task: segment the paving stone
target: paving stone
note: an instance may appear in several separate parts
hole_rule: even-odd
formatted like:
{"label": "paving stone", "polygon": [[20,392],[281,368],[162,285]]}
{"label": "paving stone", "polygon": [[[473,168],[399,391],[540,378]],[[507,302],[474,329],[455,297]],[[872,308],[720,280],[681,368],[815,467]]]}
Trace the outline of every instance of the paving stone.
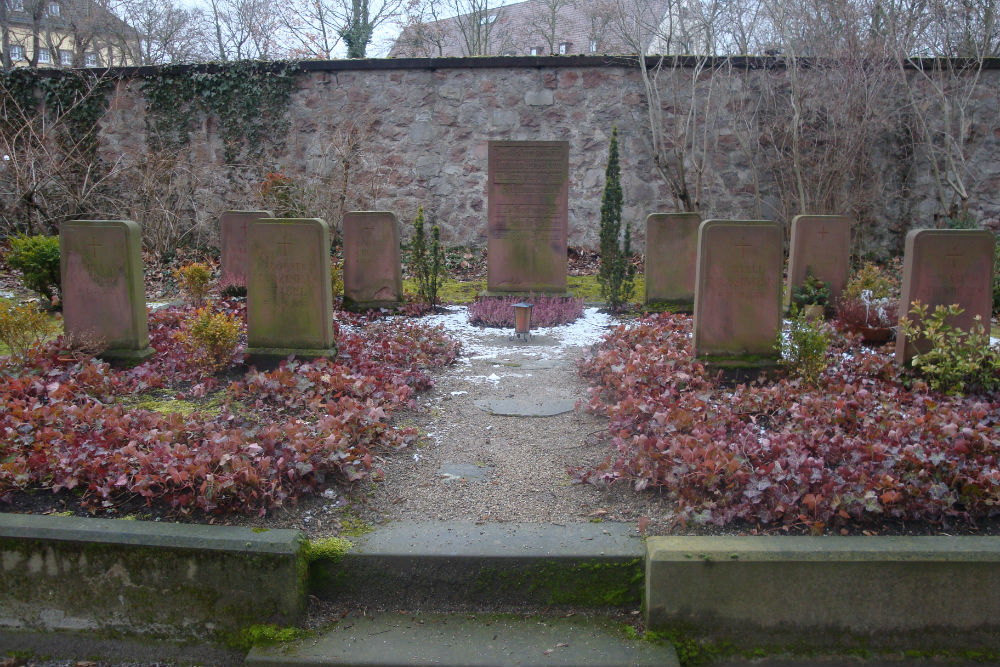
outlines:
{"label": "paving stone", "polygon": [[467,464],[445,463],[439,470],[439,474],[446,483],[454,482],[463,480],[470,481],[482,481],[493,472],[493,468],[489,466],[480,466],[473,464]]}
{"label": "paving stone", "polygon": [[370,666],[431,665],[442,667],[542,666],[549,667],[643,666],[670,667],[679,663],[673,647],[627,638],[612,620],[591,618],[558,618],[535,616],[524,618],[447,614],[410,615],[384,614],[371,616],[350,615],[325,634],[300,640],[286,645],[254,648],[247,657],[247,667],[362,665]]}
{"label": "paving stone", "polygon": [[474,402],[478,407],[491,414],[499,416],[544,417],[553,416],[573,411],[575,407],[576,399],[541,399],[519,398],[509,398],[505,399],[491,399]]}

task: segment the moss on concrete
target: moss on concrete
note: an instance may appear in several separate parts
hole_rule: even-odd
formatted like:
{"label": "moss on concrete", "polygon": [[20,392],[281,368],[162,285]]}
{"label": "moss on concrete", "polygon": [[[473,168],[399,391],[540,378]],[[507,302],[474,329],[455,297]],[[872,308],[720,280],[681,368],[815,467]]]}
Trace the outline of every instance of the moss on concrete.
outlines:
{"label": "moss on concrete", "polygon": [[154,391],[132,396],[122,397],[119,402],[126,407],[151,411],[163,414],[179,414],[186,417],[194,413],[203,413],[210,416],[218,416],[222,411],[222,407],[225,401],[225,391],[217,391],[210,394],[204,400],[194,401],[179,399],[170,391]]}
{"label": "moss on concrete", "polygon": [[512,570],[500,569],[483,569],[477,579],[476,586],[478,590],[520,591],[546,604],[585,607],[609,607],[638,606],[641,601],[644,572],[641,559],[634,559],[625,562],[590,561],[567,564],[551,561],[525,569]]}

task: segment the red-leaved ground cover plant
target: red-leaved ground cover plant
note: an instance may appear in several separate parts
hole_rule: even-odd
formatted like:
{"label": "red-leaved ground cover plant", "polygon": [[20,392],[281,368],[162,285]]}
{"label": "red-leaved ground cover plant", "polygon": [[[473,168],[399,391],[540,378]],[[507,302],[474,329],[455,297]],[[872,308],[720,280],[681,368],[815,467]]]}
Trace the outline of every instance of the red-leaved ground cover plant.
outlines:
{"label": "red-leaved ground cover plant", "polygon": [[614,330],[580,366],[592,384],[588,409],[609,416],[613,453],[598,467],[573,471],[581,482],[602,483],[626,480],[638,490],[659,487],[676,500],[681,523],[796,526],[817,533],[833,528],[885,520],[914,521],[943,525],[970,523],[996,515],[1000,501],[1000,397],[996,393],[961,397],[931,392],[923,381],[900,374],[887,349],[867,349],[852,335],[838,335],[830,349],[833,360],[814,387],[792,377],[732,387],[716,382],[692,356],[690,317],[662,314]]}
{"label": "red-leaved ground cover plant", "polygon": [[[337,483],[344,484],[379,475],[372,458],[415,440],[416,432],[391,426],[388,418],[400,407],[413,405],[413,395],[433,384],[424,369],[453,362],[461,346],[438,329],[405,320],[378,321],[344,315],[337,330],[338,359],[288,362],[271,372],[250,372],[217,395],[218,408],[181,415],[122,406],[121,398],[154,389],[166,389],[183,397],[204,397],[223,383],[217,376],[206,377],[190,365],[186,350],[173,334],[194,309],[179,306],[150,314],[150,336],[156,355],[133,369],[116,369],[98,360],[64,355],[57,340],[38,350],[26,370],[0,366],[0,497],[22,490],[69,490],[79,495],[83,506],[96,510],[139,499],[168,506],[174,514],[239,512],[260,514]],[[215,307],[245,319],[244,304],[226,300]],[[234,354],[233,363],[242,359],[243,346]]]}

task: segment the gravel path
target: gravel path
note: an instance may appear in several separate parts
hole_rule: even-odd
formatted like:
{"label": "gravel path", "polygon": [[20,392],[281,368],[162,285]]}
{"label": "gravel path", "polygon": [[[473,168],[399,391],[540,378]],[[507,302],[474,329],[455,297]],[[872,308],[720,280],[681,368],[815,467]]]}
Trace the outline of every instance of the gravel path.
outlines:
{"label": "gravel path", "polygon": [[487,522],[519,521],[560,523],[601,519],[631,522],[651,513],[661,519],[669,511],[647,496],[638,498],[623,488],[610,492],[571,482],[569,468],[596,464],[607,456],[606,421],[579,409],[552,416],[509,416],[491,413],[486,407],[491,403],[523,402],[535,407],[561,408],[586,399],[586,383],[576,372],[577,361],[615,323],[596,309],[588,309],[584,318],[571,325],[535,331],[530,342],[511,341],[509,330],[477,328],[466,324],[465,308],[456,308],[449,314],[433,318],[464,343],[462,359],[436,375],[436,388],[421,397],[424,410],[407,414],[402,423],[417,426],[425,436],[419,449],[389,459],[384,466],[386,482],[378,484],[367,506],[360,509],[364,518],[373,523],[401,520],[461,520]]}

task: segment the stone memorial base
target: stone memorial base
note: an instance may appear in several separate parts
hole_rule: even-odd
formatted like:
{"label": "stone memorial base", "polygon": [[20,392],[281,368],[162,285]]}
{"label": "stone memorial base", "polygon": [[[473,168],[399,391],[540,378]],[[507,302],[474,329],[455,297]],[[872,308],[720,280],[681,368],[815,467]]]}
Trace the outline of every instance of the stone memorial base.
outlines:
{"label": "stone memorial base", "polygon": [[683,299],[655,299],[657,300],[647,301],[643,304],[646,310],[656,312],[665,312],[691,314],[694,312],[694,301]]}
{"label": "stone memorial base", "polygon": [[739,356],[711,356],[699,357],[698,359],[705,367],[709,377],[719,376],[724,383],[731,384],[737,384],[754,381],[761,373],[769,376],[775,373],[780,367],[780,360],[777,356],[749,355]]}
{"label": "stone memorial base", "polygon": [[354,312],[362,312],[368,310],[384,309],[391,310],[396,310],[403,304],[398,300],[382,300],[356,301],[345,296],[342,298],[342,309]]}
{"label": "stone memorial base", "polygon": [[254,366],[259,370],[271,370],[278,367],[282,361],[293,355],[298,360],[310,360],[321,358],[336,359],[338,351],[336,346],[326,349],[270,348],[255,347],[246,349],[246,364]]}
{"label": "stone memorial base", "polygon": [[108,349],[101,352],[96,356],[110,362],[119,363],[127,365],[140,363],[151,357],[155,352],[152,347],[148,346],[142,349]]}

